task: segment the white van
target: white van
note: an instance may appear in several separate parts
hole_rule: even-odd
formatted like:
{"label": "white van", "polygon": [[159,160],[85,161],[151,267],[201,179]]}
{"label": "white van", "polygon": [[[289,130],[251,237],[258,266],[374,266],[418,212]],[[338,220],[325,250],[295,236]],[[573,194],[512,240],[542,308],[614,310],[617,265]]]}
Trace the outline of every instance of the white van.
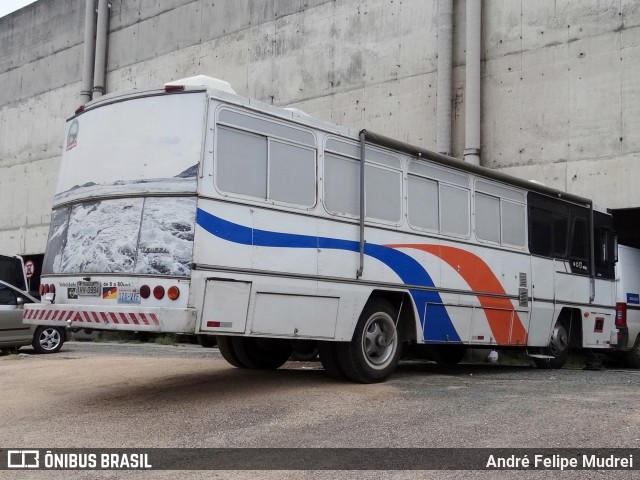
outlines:
{"label": "white van", "polygon": [[640,368],[640,249],[619,245],[618,250],[618,262],[616,267],[617,289],[616,320],[616,326],[619,331],[618,350],[624,352],[628,365],[634,368]]}

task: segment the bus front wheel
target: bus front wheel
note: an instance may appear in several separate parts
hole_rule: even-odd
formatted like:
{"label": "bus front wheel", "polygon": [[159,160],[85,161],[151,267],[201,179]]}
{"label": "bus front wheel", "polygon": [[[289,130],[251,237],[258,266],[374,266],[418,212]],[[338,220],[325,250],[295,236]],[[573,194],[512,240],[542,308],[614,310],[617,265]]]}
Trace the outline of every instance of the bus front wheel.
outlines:
{"label": "bus front wheel", "polygon": [[397,365],[401,351],[401,344],[399,340],[396,324],[398,317],[398,312],[388,301],[380,299],[371,303],[365,307],[359,319],[351,342],[336,344],[337,353],[343,372],[350,380],[361,383],[375,383],[383,381],[393,372]]}
{"label": "bus front wheel", "polygon": [[540,352],[550,358],[533,358],[534,362],[538,368],[547,369],[559,369],[563,367],[567,360],[569,352],[569,337],[565,326],[561,323],[557,323],[555,326],[551,336],[549,346]]}

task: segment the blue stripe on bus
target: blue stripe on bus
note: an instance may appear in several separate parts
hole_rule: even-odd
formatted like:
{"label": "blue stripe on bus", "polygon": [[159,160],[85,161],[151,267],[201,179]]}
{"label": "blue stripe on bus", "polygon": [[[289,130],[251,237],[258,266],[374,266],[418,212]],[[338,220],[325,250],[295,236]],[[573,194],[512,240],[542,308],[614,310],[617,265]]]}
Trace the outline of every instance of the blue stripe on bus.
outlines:
{"label": "blue stripe on bus", "polygon": [[[359,252],[359,243],[355,241],[305,235],[276,232],[254,229],[233,223],[211,214],[201,209],[197,209],[197,224],[210,233],[220,238],[234,243],[264,247],[313,248],[343,250],[354,252]],[[460,338],[442,302],[440,295],[434,291],[426,291],[411,289],[410,291],[420,315],[424,316],[425,308],[428,304],[428,332],[422,324],[425,340],[460,342]],[[404,253],[385,246],[365,243],[364,254],[382,262],[394,271],[402,280],[405,284],[429,287],[435,287],[434,282],[424,268],[415,259]]]}

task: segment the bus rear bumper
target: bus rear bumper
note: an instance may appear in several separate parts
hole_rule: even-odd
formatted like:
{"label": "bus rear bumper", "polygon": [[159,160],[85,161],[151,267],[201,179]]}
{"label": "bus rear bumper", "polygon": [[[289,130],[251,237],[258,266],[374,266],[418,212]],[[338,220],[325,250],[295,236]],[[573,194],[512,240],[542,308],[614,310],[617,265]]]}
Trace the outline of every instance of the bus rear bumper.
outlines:
{"label": "bus rear bumper", "polygon": [[72,328],[156,332],[187,333],[194,333],[196,322],[196,310],[187,308],[146,308],[127,306],[120,307],[112,306],[108,308],[84,305],[30,304],[24,306],[23,319],[24,324],[40,325],[67,326]]}

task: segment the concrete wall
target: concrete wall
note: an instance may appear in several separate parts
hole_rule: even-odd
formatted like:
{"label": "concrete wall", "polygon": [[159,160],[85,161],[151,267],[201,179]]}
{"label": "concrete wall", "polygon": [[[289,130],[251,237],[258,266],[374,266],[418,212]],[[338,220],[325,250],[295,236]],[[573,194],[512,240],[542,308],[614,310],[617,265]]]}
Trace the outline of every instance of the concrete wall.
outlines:
{"label": "concrete wall", "polygon": [[[318,117],[355,128],[366,128],[428,148],[435,148],[437,0],[159,0],[111,0],[107,91],[153,86],[182,77],[203,73],[228,80],[239,93],[281,106],[292,105]],[[485,165],[595,199],[598,205],[614,208],[640,206],[640,191],[634,188],[634,175],[640,154],[640,49],[640,2],[633,0],[541,0],[523,2],[512,0],[483,0],[482,161]],[[0,20],[0,244],[0,251],[28,254],[44,252],[65,117],[72,114],[79,102],[85,3],[74,0],[41,0]],[[464,148],[464,0],[454,2],[453,149],[459,158]]]}
{"label": "concrete wall", "polygon": [[43,253],[48,234],[51,202],[55,187],[61,149],[65,117],[72,113],[79,104],[78,96],[81,71],[84,13],[84,3],[73,0],[42,0],[0,19],[0,252],[28,254]]}
{"label": "concrete wall", "polygon": [[533,178],[554,187],[592,198],[601,206],[615,208],[640,206],[640,192],[636,187],[640,146],[640,84],[637,80],[640,73],[640,2],[633,0],[612,1],[572,0],[517,2],[506,0],[485,1],[487,16],[484,24],[485,53],[483,91],[483,156],[485,164],[525,178]]}

